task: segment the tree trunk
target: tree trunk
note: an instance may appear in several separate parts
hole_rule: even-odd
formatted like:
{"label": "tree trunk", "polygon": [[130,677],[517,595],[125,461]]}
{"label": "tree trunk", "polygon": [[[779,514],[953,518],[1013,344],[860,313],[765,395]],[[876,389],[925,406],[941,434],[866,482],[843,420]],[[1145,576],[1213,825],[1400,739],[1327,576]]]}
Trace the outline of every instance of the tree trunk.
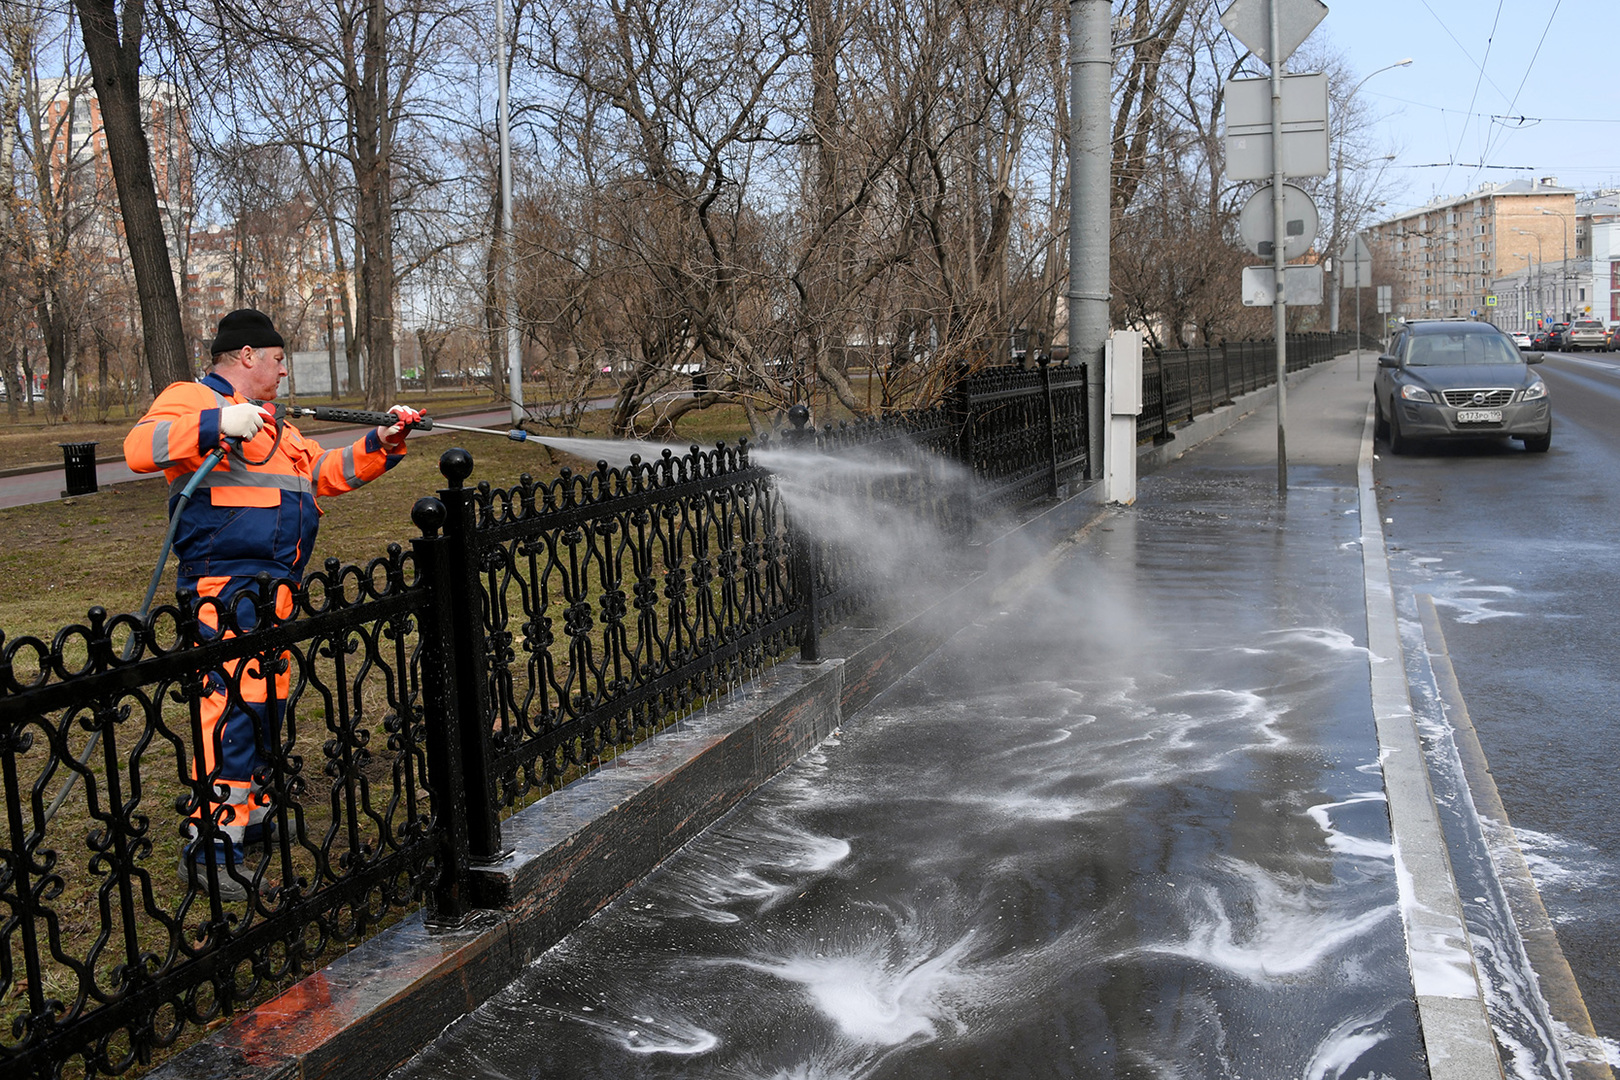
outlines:
{"label": "tree trunk", "polygon": [[109,373],[109,346],[103,334],[96,334],[98,380],[96,394],[96,412],[98,421],[105,421],[110,408],[110,400],[108,391]]}
{"label": "tree trunk", "polygon": [[192,374],[163,222],[158,206],[148,144],[142,122],[140,74],[144,0],[124,0],[121,19],[117,10],[118,0],[75,0],[97,97],[139,297],[147,357],[154,387],[190,379]]}
{"label": "tree trunk", "polygon": [[14,423],[19,419],[19,395],[21,391],[21,384],[18,378],[18,351],[17,346],[14,341],[9,348],[4,371],[0,375],[4,380],[4,385],[7,395],[7,410],[8,420]]}
{"label": "tree trunk", "polygon": [[69,336],[65,318],[61,314],[62,305],[54,293],[48,293],[36,306],[36,314],[47,352],[46,401],[46,422],[53,422],[61,418],[65,407],[64,382],[69,350]]}
{"label": "tree trunk", "polygon": [[365,407],[376,411],[386,407],[394,395],[393,334],[394,269],[392,251],[392,212],[391,165],[392,133],[386,3],[382,0],[370,0],[367,10],[361,79],[355,90],[354,113],[356,121],[358,216],[362,247],[360,272],[364,290],[366,365]]}
{"label": "tree trunk", "polygon": [[32,417],[36,414],[33,389],[34,385],[34,372],[28,346],[25,344],[20,347],[20,361],[24,382],[23,391],[27,405],[28,416]]}

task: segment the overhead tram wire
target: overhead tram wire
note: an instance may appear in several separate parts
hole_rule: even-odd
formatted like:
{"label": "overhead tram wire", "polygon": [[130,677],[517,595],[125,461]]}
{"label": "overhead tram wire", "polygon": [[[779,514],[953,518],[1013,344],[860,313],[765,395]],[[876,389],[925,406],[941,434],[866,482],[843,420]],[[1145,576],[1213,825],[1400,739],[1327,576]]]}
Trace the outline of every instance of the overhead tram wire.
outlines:
{"label": "overhead tram wire", "polygon": [[[1473,56],[1430,5],[1427,0],[1419,0],[1468,60],[1483,74],[1483,64],[1474,60]],[[1493,88],[1505,98],[1508,95],[1487,76],[1484,76],[1485,81],[1490,83]]]}
{"label": "overhead tram wire", "polygon": [[[1521,122],[1525,124],[1559,123],[1597,124],[1606,123],[1620,123],[1620,117],[1555,117],[1515,116],[1503,113],[1489,113],[1480,112],[1468,114],[1476,119],[1488,119],[1499,122],[1506,121]],[[1404,98],[1397,95],[1367,89],[1367,95],[1413,107],[1423,108],[1455,115],[1463,115],[1460,111],[1428,102]]]}
{"label": "overhead tram wire", "polygon": [[[1485,77],[1485,67],[1488,62],[1502,8],[1505,0],[1498,0],[1498,5],[1491,29],[1488,35],[1483,60],[1478,64],[1476,81],[1458,138],[1457,145],[1454,149],[1451,157],[1454,161],[1460,151],[1462,143],[1466,136],[1469,119],[1477,99],[1478,90]],[[1490,140],[1488,134],[1481,152],[1481,159],[1486,158]],[[1439,184],[1443,189],[1449,177],[1449,170]],[[1423,0],[1427,8],[1427,0]]]}
{"label": "overhead tram wire", "polygon": [[[1553,21],[1561,5],[1562,0],[1555,0],[1553,7],[1536,48],[1528,64],[1520,83],[1508,105],[1507,113],[1511,114],[1527,82],[1541,51],[1551,27]],[[1494,145],[1494,140],[1488,140],[1481,156],[1486,159]]]}

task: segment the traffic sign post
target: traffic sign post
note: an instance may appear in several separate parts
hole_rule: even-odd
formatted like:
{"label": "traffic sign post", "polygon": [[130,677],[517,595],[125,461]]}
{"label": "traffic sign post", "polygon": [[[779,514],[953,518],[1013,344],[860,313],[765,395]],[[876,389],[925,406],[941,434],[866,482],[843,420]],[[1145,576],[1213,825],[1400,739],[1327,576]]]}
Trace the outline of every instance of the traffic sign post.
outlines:
{"label": "traffic sign post", "polygon": [[1342,288],[1359,288],[1372,287],[1372,253],[1363,236],[1359,233],[1354,236],[1352,244],[1348,250],[1340,254],[1341,264],[1348,265],[1353,273],[1343,281]]}
{"label": "traffic sign post", "polygon": [[[1290,306],[1319,306],[1323,296],[1323,275],[1321,266],[1290,266],[1285,267],[1286,303]],[[1243,268],[1242,289],[1242,301],[1245,306],[1272,306],[1275,302],[1275,283],[1272,269],[1264,266]]]}
{"label": "traffic sign post", "polygon": [[1235,0],[1220,17],[1220,23],[1262,61],[1275,68],[1286,61],[1328,14],[1328,8],[1319,0]]}
{"label": "traffic sign post", "polygon": [[[1279,496],[1287,496],[1286,431],[1286,333],[1288,220],[1284,180],[1287,175],[1326,175],[1327,143],[1324,77],[1321,132],[1298,133],[1312,143],[1320,140],[1320,172],[1288,173],[1285,146],[1284,63],[1328,13],[1321,0],[1234,0],[1220,18],[1222,25],[1270,67],[1269,83],[1270,173],[1273,301],[1276,365],[1277,439],[1278,449],[1277,472]],[[1313,168],[1314,156],[1301,151],[1297,168]],[[1231,121],[1251,118],[1229,116],[1228,145],[1234,143]],[[1256,91],[1238,90],[1239,97]],[[1249,150],[1247,143],[1237,149],[1241,152]],[[1302,103],[1307,92],[1300,90]],[[1246,138],[1240,128],[1238,139]]]}
{"label": "traffic sign post", "polygon": [[[1324,176],[1329,173],[1328,108],[1328,79],[1323,73],[1287,75],[1283,80],[1282,146],[1286,177]],[[1235,79],[1226,83],[1225,171],[1231,180],[1260,180],[1273,178],[1270,105],[1267,79]]]}
{"label": "traffic sign post", "polygon": [[1353,272],[1344,287],[1354,287],[1356,291],[1356,327],[1357,331],[1356,354],[1356,377],[1359,382],[1361,378],[1361,338],[1363,327],[1361,315],[1361,289],[1371,286],[1372,253],[1363,236],[1359,232],[1354,237],[1348,254],[1341,253],[1341,266],[1347,263]]}

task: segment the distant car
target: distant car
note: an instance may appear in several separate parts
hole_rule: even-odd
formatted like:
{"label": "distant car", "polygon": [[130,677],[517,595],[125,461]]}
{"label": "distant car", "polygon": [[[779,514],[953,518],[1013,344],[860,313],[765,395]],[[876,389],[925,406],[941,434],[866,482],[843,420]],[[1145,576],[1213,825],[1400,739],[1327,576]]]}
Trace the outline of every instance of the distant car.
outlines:
{"label": "distant car", "polygon": [[1600,351],[1606,347],[1607,334],[1602,320],[1592,319],[1577,319],[1570,326],[1563,338],[1564,346],[1568,351],[1577,352],[1584,350]]}
{"label": "distant car", "polygon": [[1549,339],[1548,348],[1554,351],[1566,351],[1566,335],[1570,325],[1568,322],[1556,322],[1548,325]]}
{"label": "distant car", "polygon": [[1527,333],[1523,331],[1512,331],[1509,336],[1511,337],[1517,347],[1522,350],[1530,350],[1533,344],[1531,336]]}
{"label": "distant car", "polygon": [[1539,351],[1544,351],[1553,349],[1553,338],[1552,331],[1548,328],[1543,328],[1536,331],[1532,336],[1532,342],[1531,349]]}
{"label": "distant car", "polygon": [[1608,351],[1613,351],[1620,347],[1620,324],[1616,324],[1606,330],[1605,347]]}
{"label": "distant car", "polygon": [[1386,439],[1391,454],[1407,454],[1415,440],[1473,438],[1504,435],[1522,441],[1527,452],[1546,452],[1550,447],[1552,418],[1547,385],[1530,367],[1541,362],[1540,352],[1521,355],[1507,334],[1486,322],[1420,321],[1405,324],[1397,333],[1388,353],[1380,356],[1374,382],[1376,432]]}

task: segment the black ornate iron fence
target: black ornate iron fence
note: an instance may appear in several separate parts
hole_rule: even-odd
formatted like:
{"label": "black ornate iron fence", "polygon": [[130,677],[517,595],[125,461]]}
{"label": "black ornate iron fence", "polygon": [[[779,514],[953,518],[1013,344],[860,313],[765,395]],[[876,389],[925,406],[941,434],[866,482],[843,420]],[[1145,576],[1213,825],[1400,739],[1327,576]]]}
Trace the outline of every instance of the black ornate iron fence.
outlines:
{"label": "black ornate iron fence", "polygon": [[976,498],[977,506],[1010,510],[1042,497],[1056,497],[1061,487],[1088,470],[1086,364],[1057,368],[1043,362],[1035,370],[1013,367],[993,369],[959,385],[957,392],[958,409],[964,415],[962,459],[983,485]]}
{"label": "black ornate iron fence", "polygon": [[[430,595],[421,588],[413,555],[396,545],[365,567],[328,565],[294,589],[265,577],[244,605],[185,599],[140,619],[92,610],[87,624],[65,627],[48,642],[30,636],[0,643],[0,764],[5,796],[5,848],[0,868],[0,982],[10,1021],[0,1049],[5,1075],[53,1075],[76,1057],[80,1074],[119,1073],[279,981],[299,974],[334,943],[357,940],[378,920],[419,896],[444,848],[431,769],[440,732],[426,722],[420,626]],[[266,809],[276,834],[240,863],[218,839],[228,807],[219,796],[221,744],[204,736],[204,713],[221,705],[263,705],[253,803]],[[187,826],[201,837],[201,858],[184,881],[178,874]],[[52,814],[52,804],[70,783],[78,797]]]}
{"label": "black ornate iron fence", "polygon": [[[1172,427],[1233,400],[1237,396],[1275,383],[1275,342],[1268,340],[1233,342],[1201,348],[1150,353],[1144,356],[1143,410],[1138,419],[1138,440],[1142,442],[1167,439]],[[1296,333],[1288,335],[1287,362],[1289,372],[1302,370],[1356,348],[1356,335],[1352,332]]]}
{"label": "black ornate iron fence", "polygon": [[526,478],[510,489],[462,485],[473,464],[466,452],[454,452],[441,463],[451,487],[417,506],[416,519],[434,535],[434,573],[442,576],[452,638],[443,644],[460,669],[453,718],[460,735],[459,805],[465,807],[467,860],[498,856],[502,814],[636,739],[725,686],[750,677],[793,646],[802,617],[794,588],[788,521],[771,473],[752,462],[747,443],[687,454],[577,475],[566,471],[550,485]]}
{"label": "black ornate iron fence", "polygon": [[[440,459],[449,486],[412,509],[421,536],[362,567],[330,562],[300,584],[263,578],[246,601],[225,604],[183,596],[144,619],[97,610],[49,639],[0,637],[0,781],[4,786],[4,851],[0,855],[0,995],[11,1021],[0,1035],[0,1070],[8,1076],[115,1075],[148,1061],[184,1034],[309,971],[327,952],[425,900],[436,917],[454,920],[482,903],[471,867],[500,853],[503,816],[797,647],[813,659],[822,623],[851,616],[895,577],[872,536],[840,534],[835,514],[866,529],[885,508],[901,507],[946,548],[966,545],[976,517],[1044,498],[1086,470],[1084,369],[996,370],[962,380],[945,406],[816,431],[805,429],[760,453],[746,443],[504,487],[467,484],[474,462],[458,449]],[[231,796],[219,764],[227,749],[204,715],[229,707],[258,710],[254,779]],[[262,833],[237,850],[216,842],[246,804]]]}

